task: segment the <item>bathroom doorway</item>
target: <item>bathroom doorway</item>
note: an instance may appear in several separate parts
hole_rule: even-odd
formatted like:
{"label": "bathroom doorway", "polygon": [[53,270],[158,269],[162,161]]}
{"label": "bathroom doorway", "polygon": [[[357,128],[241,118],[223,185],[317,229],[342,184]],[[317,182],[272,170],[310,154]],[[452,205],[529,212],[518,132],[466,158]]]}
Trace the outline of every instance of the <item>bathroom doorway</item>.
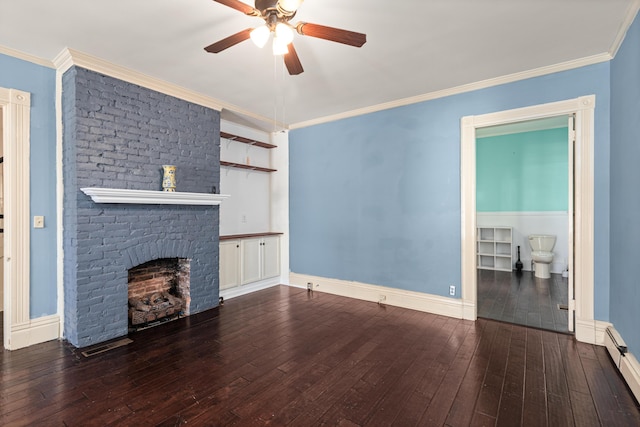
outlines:
{"label": "bathroom doorway", "polygon": [[[480,128],[476,130],[476,221],[478,229],[477,290],[477,316],[486,318],[566,333],[573,329],[568,316],[569,287],[568,267],[572,256],[568,248],[574,246],[569,224],[573,192],[572,151],[573,116],[562,115],[553,117]],[[534,262],[528,235],[547,235],[556,240],[552,249],[553,256],[548,265]],[[549,277],[543,277],[541,268],[550,271]]]}
{"label": "bathroom doorway", "polygon": [[476,133],[478,129],[488,127],[562,116],[566,117],[573,116],[575,125],[573,154],[568,157],[573,160],[573,197],[568,198],[575,201],[568,207],[574,211],[570,216],[574,220],[568,224],[569,232],[573,237],[567,240],[574,243],[567,248],[570,252],[568,278],[568,308],[569,328],[574,325],[576,340],[595,344],[599,326],[594,317],[594,262],[594,135],[595,107],[596,99],[593,94],[567,100],[474,116],[466,116],[461,119],[461,280],[463,318],[475,320],[478,314],[477,267],[476,176]]}

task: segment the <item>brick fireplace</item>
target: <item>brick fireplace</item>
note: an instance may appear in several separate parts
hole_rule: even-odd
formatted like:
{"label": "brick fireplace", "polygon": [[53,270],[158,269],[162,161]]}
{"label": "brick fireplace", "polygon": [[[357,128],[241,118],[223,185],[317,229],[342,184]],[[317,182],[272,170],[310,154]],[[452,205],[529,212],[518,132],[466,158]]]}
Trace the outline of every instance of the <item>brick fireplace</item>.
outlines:
{"label": "brick fireplace", "polygon": [[219,297],[218,270],[219,206],[193,205],[96,203],[79,189],[89,187],[160,191],[163,164],[177,165],[177,192],[213,193],[219,186],[219,112],[85,69],[73,66],[63,75],[63,168],[64,190],[63,238],[64,254],[64,338],[76,347],[83,347],[128,334],[128,275],[131,268],[159,259],[189,259],[189,295],[188,313],[197,313],[217,306]]}
{"label": "brick fireplace", "polygon": [[190,260],[179,258],[160,258],[128,269],[128,294],[129,330],[133,331],[146,326],[188,315],[190,306]]}

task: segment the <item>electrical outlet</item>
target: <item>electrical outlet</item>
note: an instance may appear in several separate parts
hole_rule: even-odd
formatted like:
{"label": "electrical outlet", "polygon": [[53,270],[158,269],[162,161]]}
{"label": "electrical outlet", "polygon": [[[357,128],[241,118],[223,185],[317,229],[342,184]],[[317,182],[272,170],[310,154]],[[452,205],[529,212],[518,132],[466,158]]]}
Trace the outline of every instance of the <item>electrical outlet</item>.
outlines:
{"label": "electrical outlet", "polygon": [[378,305],[379,304],[384,304],[386,301],[386,295],[379,295]]}
{"label": "electrical outlet", "polygon": [[44,228],[44,216],[34,216],[33,218],[34,222],[33,227],[36,228]]}
{"label": "electrical outlet", "polygon": [[308,291],[312,291],[313,289],[313,284],[312,282],[308,282],[307,285],[307,289]]}
{"label": "electrical outlet", "polygon": [[456,287],[455,285],[451,285],[450,284],[449,293],[451,296],[455,296],[456,292]]}

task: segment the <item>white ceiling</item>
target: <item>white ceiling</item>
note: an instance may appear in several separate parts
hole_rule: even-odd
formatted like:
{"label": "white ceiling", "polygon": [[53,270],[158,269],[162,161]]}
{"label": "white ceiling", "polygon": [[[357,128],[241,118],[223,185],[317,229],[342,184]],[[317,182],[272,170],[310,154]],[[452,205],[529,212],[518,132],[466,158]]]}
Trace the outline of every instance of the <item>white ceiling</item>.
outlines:
{"label": "white ceiling", "polygon": [[265,119],[264,128],[280,122],[293,126],[359,109],[409,98],[485,80],[589,57],[612,53],[638,7],[638,0],[305,0],[292,22],[304,21],[367,33],[367,42],[361,49],[296,34],[294,44],[305,71],[296,77],[288,75],[280,57],[274,58],[268,48],[259,49],[247,40],[219,54],[205,53],[204,47],[243,29],[259,25],[262,21],[210,0],[0,0],[0,46],[52,61],[64,48],[73,49],[212,97],[230,107],[222,113],[225,118],[254,125],[256,117]]}

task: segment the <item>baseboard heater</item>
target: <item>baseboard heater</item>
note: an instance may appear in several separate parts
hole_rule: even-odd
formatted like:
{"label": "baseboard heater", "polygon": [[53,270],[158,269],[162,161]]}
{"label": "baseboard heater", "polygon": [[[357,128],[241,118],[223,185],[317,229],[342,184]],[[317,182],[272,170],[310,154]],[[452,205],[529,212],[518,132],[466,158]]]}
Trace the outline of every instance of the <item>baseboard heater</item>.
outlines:
{"label": "baseboard heater", "polygon": [[635,397],[637,401],[640,401],[640,365],[635,357],[630,353],[624,341],[617,331],[611,325],[605,329],[605,335],[604,339],[607,350],[615,365],[621,373]]}

